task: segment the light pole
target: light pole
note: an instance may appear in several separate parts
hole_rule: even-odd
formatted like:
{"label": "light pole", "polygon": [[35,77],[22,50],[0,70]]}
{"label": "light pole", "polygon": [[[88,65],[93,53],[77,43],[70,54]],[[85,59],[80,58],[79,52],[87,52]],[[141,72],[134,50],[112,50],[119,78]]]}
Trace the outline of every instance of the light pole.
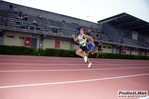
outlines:
{"label": "light pole", "polygon": [[88,20],[91,21],[93,22],[93,17],[89,15],[86,16],[91,19]]}

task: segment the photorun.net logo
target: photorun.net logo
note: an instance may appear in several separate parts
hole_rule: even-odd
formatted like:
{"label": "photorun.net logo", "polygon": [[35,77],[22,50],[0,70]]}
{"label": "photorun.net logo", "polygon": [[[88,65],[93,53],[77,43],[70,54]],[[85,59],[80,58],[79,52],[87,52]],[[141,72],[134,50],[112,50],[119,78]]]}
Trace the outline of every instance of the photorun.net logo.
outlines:
{"label": "photorun.net logo", "polygon": [[118,98],[134,98],[141,99],[141,98],[145,99],[149,99],[148,96],[148,91],[139,90],[135,90],[131,91],[132,90],[123,91],[125,90],[122,90],[118,91]]}

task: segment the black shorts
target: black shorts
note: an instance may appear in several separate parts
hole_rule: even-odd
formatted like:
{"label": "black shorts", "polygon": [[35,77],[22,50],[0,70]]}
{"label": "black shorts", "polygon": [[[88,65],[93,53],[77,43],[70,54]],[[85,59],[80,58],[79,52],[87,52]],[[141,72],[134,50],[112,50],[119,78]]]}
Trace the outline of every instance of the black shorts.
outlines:
{"label": "black shorts", "polygon": [[84,51],[88,51],[87,47],[86,46],[82,46],[80,47],[84,53]]}
{"label": "black shorts", "polygon": [[101,49],[98,49],[98,51],[101,51]]}

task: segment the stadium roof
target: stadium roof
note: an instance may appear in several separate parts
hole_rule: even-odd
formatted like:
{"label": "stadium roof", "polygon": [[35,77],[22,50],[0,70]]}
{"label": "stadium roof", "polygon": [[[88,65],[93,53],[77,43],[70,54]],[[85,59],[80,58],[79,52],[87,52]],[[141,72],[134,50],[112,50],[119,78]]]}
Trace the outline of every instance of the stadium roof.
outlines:
{"label": "stadium roof", "polygon": [[122,29],[128,30],[135,31],[144,35],[149,35],[149,23],[133,16],[126,13],[123,13],[116,15],[99,21],[98,20],[99,25],[101,23],[107,23],[111,25],[112,26]]}

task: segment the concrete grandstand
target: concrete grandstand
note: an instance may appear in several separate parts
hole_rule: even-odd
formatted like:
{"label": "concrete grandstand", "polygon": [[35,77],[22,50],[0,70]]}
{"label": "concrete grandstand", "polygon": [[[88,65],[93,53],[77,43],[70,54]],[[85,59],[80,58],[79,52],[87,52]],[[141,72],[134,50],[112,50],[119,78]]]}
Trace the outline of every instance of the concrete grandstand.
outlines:
{"label": "concrete grandstand", "polygon": [[[72,35],[72,33],[76,35],[79,33],[79,28],[83,26],[86,30],[88,35],[92,36],[94,39],[96,44],[99,40],[103,40],[103,52],[112,53],[128,54],[149,56],[149,23],[139,19],[126,13],[124,13],[102,20],[98,21],[98,23],[95,23],[80,19],[55,13],[38,9],[25,6],[12,3],[3,1],[0,1],[0,44],[8,45],[25,46],[29,46],[37,48],[35,49],[42,48],[56,48],[72,50],[76,50],[79,46],[72,41],[71,33]],[[17,7],[17,11],[13,10],[10,10],[10,5],[14,7]],[[28,16],[26,21],[23,16],[26,14]],[[36,25],[32,24],[34,19],[37,23]],[[26,40],[28,40],[29,45],[25,44]],[[23,19],[19,19],[20,14],[21,12],[22,18]],[[42,18],[38,16],[42,14]]]}

